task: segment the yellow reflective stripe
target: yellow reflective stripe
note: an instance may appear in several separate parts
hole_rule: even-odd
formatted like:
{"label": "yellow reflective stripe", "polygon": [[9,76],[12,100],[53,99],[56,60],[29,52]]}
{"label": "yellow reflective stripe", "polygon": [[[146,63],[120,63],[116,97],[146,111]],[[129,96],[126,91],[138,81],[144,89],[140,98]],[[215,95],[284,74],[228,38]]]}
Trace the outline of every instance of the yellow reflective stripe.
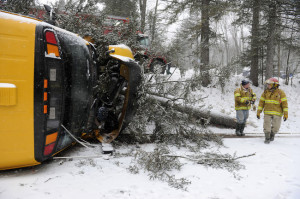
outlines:
{"label": "yellow reflective stripe", "polygon": [[282,116],[282,113],[274,111],[264,111],[264,114],[275,115]]}
{"label": "yellow reflective stripe", "polygon": [[287,98],[281,98],[281,101],[287,101]]}
{"label": "yellow reflective stripe", "polygon": [[259,106],[258,109],[259,110],[263,110],[263,108]]}
{"label": "yellow reflective stripe", "polygon": [[279,104],[279,102],[275,100],[265,100],[265,103],[274,104]]}
{"label": "yellow reflective stripe", "polygon": [[241,100],[241,102],[243,102],[247,100],[251,100],[250,99],[249,97],[242,97]]}
{"label": "yellow reflective stripe", "polygon": [[288,108],[285,108],[282,110],[287,112],[288,110]]}
{"label": "yellow reflective stripe", "polygon": [[261,101],[265,101],[265,98],[261,97],[260,99]]}
{"label": "yellow reflective stripe", "polygon": [[234,96],[236,97],[241,96],[240,93],[236,93]]}

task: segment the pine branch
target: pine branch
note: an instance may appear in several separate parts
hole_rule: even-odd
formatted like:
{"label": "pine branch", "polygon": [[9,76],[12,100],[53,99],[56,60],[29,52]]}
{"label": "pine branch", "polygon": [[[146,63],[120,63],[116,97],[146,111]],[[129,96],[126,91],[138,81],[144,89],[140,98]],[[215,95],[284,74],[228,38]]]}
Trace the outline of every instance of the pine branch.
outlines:
{"label": "pine branch", "polygon": [[178,158],[182,158],[190,160],[199,163],[197,164],[201,164],[205,163],[202,161],[215,160],[223,160],[228,162],[229,161],[234,161],[238,159],[249,157],[256,155],[256,153],[251,154],[238,157],[232,158],[206,158],[196,159],[185,156],[177,155],[175,155],[165,154],[161,156],[171,157]]}

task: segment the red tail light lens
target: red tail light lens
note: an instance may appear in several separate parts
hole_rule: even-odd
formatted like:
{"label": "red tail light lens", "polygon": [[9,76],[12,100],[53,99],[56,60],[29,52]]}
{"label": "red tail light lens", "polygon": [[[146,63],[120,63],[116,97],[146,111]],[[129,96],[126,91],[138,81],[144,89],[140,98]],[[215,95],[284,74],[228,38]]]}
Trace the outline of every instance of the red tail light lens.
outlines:
{"label": "red tail light lens", "polygon": [[50,144],[46,146],[45,145],[44,154],[46,156],[52,153],[53,149],[54,149],[55,143],[51,143],[53,144]]}
{"label": "red tail light lens", "polygon": [[56,44],[57,46],[57,43],[56,38],[54,33],[50,31],[47,31],[46,34],[46,39],[47,43]]}

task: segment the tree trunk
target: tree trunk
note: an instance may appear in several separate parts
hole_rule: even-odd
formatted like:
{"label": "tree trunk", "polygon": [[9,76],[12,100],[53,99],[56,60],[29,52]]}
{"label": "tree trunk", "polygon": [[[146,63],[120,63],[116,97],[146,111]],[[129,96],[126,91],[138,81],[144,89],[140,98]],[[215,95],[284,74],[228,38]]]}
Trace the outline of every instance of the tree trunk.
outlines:
{"label": "tree trunk", "polygon": [[[220,112],[213,112],[207,109],[202,109],[198,108],[198,109],[191,106],[184,105],[173,103],[175,104],[171,105],[174,110],[190,115],[198,119],[202,119],[203,118],[210,121],[209,122],[209,123],[214,125],[221,126],[229,128],[235,128],[236,126],[236,122],[235,118],[233,118]],[[161,105],[166,107],[170,107],[170,103],[168,102],[172,99],[168,99],[164,97],[154,93],[148,95],[149,97],[158,101]]]}
{"label": "tree trunk", "polygon": [[147,0],[139,0],[140,9],[141,21],[141,25],[140,30],[143,34],[145,29],[146,11],[146,8]]}
{"label": "tree trunk", "polygon": [[289,70],[290,72],[289,65],[291,51],[291,47],[293,42],[294,28],[294,26],[295,20],[292,25],[291,31],[292,30],[290,38],[290,44],[288,48],[288,52],[286,64],[287,64],[286,67],[286,79],[285,84],[288,85],[289,81],[289,72],[290,74]]}
{"label": "tree trunk", "polygon": [[259,20],[260,4],[260,0],[254,0],[253,3],[253,14],[252,29],[251,48],[251,60],[250,79],[252,80],[252,84],[255,86],[258,86],[258,73],[259,55],[258,57],[259,49],[259,35],[260,37],[259,30]]}
{"label": "tree trunk", "polygon": [[277,10],[276,6],[276,2],[270,2],[270,6],[269,4],[270,9],[268,15],[268,28],[267,47],[267,52],[266,65],[266,69],[265,78],[267,79],[273,76],[273,65],[275,49],[275,45],[276,27],[276,10]]}
{"label": "tree trunk", "polygon": [[153,17],[151,34],[151,42],[154,42],[155,38],[156,25],[157,15],[158,1],[159,0],[156,0],[156,3]]}
{"label": "tree trunk", "polygon": [[264,48],[262,45],[260,48],[261,62],[260,60],[261,70],[261,78],[262,76],[261,80],[262,86],[264,83],[264,62],[263,64],[264,60]]}
{"label": "tree trunk", "polygon": [[278,51],[277,54],[277,59],[278,59],[277,63],[278,67],[278,72],[277,70],[278,73],[277,75],[279,80],[280,77],[281,75],[281,61],[280,57],[281,59],[281,54],[280,41],[278,41],[277,50]]}
{"label": "tree trunk", "polygon": [[[230,54],[229,49],[229,39],[227,30],[226,26],[227,28],[227,24],[224,24],[224,30],[225,40],[224,42],[226,54],[226,66],[230,65],[229,64],[229,56],[230,58],[229,52]],[[222,59],[221,66],[223,66],[223,59]],[[223,58],[223,52],[222,54],[222,58]]]}
{"label": "tree trunk", "polygon": [[[241,52],[241,47],[239,42],[238,41],[239,36],[238,35],[238,31],[236,27],[235,26],[232,32],[231,31],[232,38],[233,38],[236,51],[236,55],[239,56]],[[242,33],[242,30],[241,31]]]}
{"label": "tree trunk", "polygon": [[202,1],[201,14],[201,48],[200,46],[201,56],[200,54],[201,63],[200,67],[202,78],[202,86],[207,87],[209,83],[210,85],[209,68],[209,39],[210,35],[209,18],[210,20],[209,13],[209,8],[210,0],[204,0]]}

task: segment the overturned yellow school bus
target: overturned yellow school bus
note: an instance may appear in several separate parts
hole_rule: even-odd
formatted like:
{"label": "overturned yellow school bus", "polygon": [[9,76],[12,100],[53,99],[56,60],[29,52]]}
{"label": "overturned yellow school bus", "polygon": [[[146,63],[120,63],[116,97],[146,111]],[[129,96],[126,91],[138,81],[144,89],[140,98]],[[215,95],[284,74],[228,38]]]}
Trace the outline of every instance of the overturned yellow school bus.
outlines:
{"label": "overturned yellow school bus", "polygon": [[[77,35],[44,22],[32,18],[6,12],[0,10],[0,170],[30,166],[43,162],[74,143],[73,137],[80,137],[85,134],[95,136],[102,142],[109,142],[118,136],[125,124],[129,123],[134,113],[137,94],[137,88],[140,81],[140,68],[133,59],[133,56],[129,48],[123,45],[109,47],[109,56],[103,66],[99,66],[96,57],[96,51],[92,45]],[[97,115],[100,107],[104,107],[111,111],[117,120],[114,127],[110,128],[109,132],[101,133],[104,129],[98,128]]]}

